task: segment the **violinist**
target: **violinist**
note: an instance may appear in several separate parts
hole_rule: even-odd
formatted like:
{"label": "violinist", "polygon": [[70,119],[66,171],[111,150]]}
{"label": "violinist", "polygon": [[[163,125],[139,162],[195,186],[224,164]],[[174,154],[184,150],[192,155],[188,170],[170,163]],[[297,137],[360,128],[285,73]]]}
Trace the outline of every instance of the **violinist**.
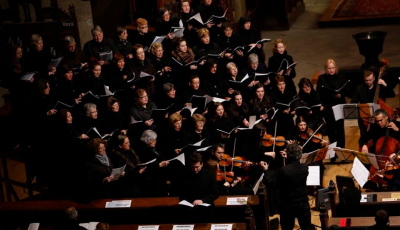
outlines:
{"label": "violinist", "polygon": [[301,147],[302,145],[302,150],[304,153],[308,153],[326,146],[328,142],[320,137],[320,133],[314,134],[318,136],[317,137],[312,139],[308,141],[308,140],[314,132],[307,124],[304,118],[300,116],[298,116],[295,121],[296,125],[294,129],[287,135],[286,139],[296,141]]}
{"label": "violinist", "polygon": [[[375,175],[381,178],[387,182],[391,191],[399,191],[400,189],[400,167],[399,162],[400,164],[400,158],[399,153],[392,153],[389,157],[385,164],[385,169],[377,171]],[[387,176],[385,175],[394,175],[392,176]]]}
{"label": "violinist", "polygon": [[[395,145],[397,146],[399,145],[398,141],[400,140],[400,134],[399,129],[400,125],[396,122],[390,121],[385,110],[379,109],[374,112],[375,123],[371,125],[370,129],[365,136],[360,138],[360,146],[363,152],[371,152],[377,154],[377,151],[383,150],[375,147],[383,147],[383,145],[379,146],[377,144],[384,141],[379,141],[380,137],[385,137],[387,131],[388,131],[388,135]],[[372,143],[368,147],[368,141],[372,139]]]}
{"label": "violinist", "polygon": [[237,167],[248,167],[250,164],[250,162],[240,163],[239,162],[240,166],[233,167],[232,159],[229,155],[225,154],[225,145],[221,144],[217,144],[213,146],[211,158],[207,160],[205,167],[216,175],[217,182],[219,186],[220,195],[252,195],[253,193],[252,189],[248,187],[244,187],[242,183],[244,182],[243,177],[236,175],[240,173]]}

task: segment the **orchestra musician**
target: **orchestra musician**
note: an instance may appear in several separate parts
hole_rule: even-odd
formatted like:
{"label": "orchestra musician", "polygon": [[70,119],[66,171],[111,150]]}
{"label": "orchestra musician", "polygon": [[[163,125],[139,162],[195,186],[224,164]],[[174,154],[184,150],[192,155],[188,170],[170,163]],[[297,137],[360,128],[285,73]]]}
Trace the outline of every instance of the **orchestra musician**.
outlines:
{"label": "orchestra musician", "polygon": [[[375,123],[371,125],[370,129],[366,134],[365,136],[360,139],[360,144],[362,152],[366,152],[367,153],[372,152],[377,154],[374,149],[371,148],[374,147],[375,149],[376,144],[381,137],[385,137],[386,132],[388,129],[389,133],[389,136],[394,139],[398,141],[400,140],[400,134],[399,129],[400,125],[396,122],[394,121],[390,121],[385,110],[381,109],[379,109],[374,112]],[[372,143],[369,148],[367,144],[369,140],[372,140]]]}
{"label": "orchestra musician", "polygon": [[[374,98],[377,89],[377,85],[381,85],[378,97],[384,100],[388,97],[394,97],[394,93],[392,89],[387,84],[384,79],[379,79],[376,83],[375,76],[373,72],[369,70],[365,70],[363,80],[365,82],[357,86],[355,92],[351,101],[351,103],[358,103],[362,104],[369,103],[373,103],[378,98]],[[360,137],[365,136],[367,131],[367,126],[363,124],[363,119],[358,119],[358,123],[360,130]],[[362,114],[359,115],[362,117]]]}
{"label": "orchestra musician", "polygon": [[[219,187],[220,195],[252,195],[253,193],[252,189],[248,187],[243,186],[244,178],[237,174],[241,171],[236,169],[239,167],[231,167],[232,162],[228,163],[223,158],[225,154],[225,144],[217,144],[213,146],[212,153],[211,157],[206,161],[205,167],[212,172],[215,173]],[[241,167],[249,167],[250,163],[246,162],[247,163],[240,163],[244,166]],[[219,163],[222,162],[223,166]],[[235,169],[232,172],[231,169]]]}

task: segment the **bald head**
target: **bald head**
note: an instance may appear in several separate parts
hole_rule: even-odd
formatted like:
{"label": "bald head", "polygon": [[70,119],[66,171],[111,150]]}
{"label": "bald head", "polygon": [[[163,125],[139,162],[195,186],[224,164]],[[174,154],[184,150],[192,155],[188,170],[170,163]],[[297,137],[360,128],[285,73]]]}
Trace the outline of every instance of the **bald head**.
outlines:
{"label": "bald head", "polygon": [[70,207],[66,209],[65,212],[66,214],[68,219],[77,219],[78,215],[78,214],[77,210],[73,207]]}

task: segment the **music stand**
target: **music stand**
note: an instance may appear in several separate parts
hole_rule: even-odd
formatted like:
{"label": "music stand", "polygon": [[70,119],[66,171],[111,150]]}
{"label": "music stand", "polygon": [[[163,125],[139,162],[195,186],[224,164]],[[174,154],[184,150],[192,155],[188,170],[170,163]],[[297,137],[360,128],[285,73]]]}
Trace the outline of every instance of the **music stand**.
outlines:
{"label": "music stand", "polygon": [[344,149],[337,147],[333,148],[333,149],[340,160],[346,162],[353,162],[355,157],[355,155],[351,152],[354,150]]}
{"label": "music stand", "polygon": [[302,156],[300,160],[300,164],[301,163],[309,165],[315,162],[317,162],[325,159],[328,150],[328,146],[325,147],[314,151],[307,153],[302,154]]}

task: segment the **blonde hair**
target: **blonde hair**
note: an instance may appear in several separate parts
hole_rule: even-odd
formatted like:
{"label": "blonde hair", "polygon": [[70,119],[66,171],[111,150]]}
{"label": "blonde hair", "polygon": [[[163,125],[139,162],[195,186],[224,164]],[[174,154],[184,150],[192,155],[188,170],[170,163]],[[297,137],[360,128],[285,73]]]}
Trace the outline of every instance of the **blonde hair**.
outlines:
{"label": "blonde hair", "polygon": [[198,32],[198,38],[203,38],[209,36],[210,33],[208,29],[206,28],[201,28]]}
{"label": "blonde hair", "polygon": [[332,64],[335,66],[335,73],[338,74],[339,69],[336,63],[333,59],[328,59],[326,62],[324,68],[325,66],[325,72],[327,72],[328,67],[331,63]]}
{"label": "blonde hair", "polygon": [[43,40],[41,36],[37,34],[32,34],[30,40],[30,44],[33,46],[37,44],[40,40]]}
{"label": "blonde hair", "polygon": [[156,55],[155,54],[156,49],[161,48],[159,47],[163,48],[162,44],[160,43],[153,43],[152,47],[151,45],[151,50],[152,54]]}
{"label": "blonde hair", "polygon": [[92,28],[91,32],[94,37],[95,33],[103,33],[103,32],[102,28],[98,25],[96,25],[96,26]]}

